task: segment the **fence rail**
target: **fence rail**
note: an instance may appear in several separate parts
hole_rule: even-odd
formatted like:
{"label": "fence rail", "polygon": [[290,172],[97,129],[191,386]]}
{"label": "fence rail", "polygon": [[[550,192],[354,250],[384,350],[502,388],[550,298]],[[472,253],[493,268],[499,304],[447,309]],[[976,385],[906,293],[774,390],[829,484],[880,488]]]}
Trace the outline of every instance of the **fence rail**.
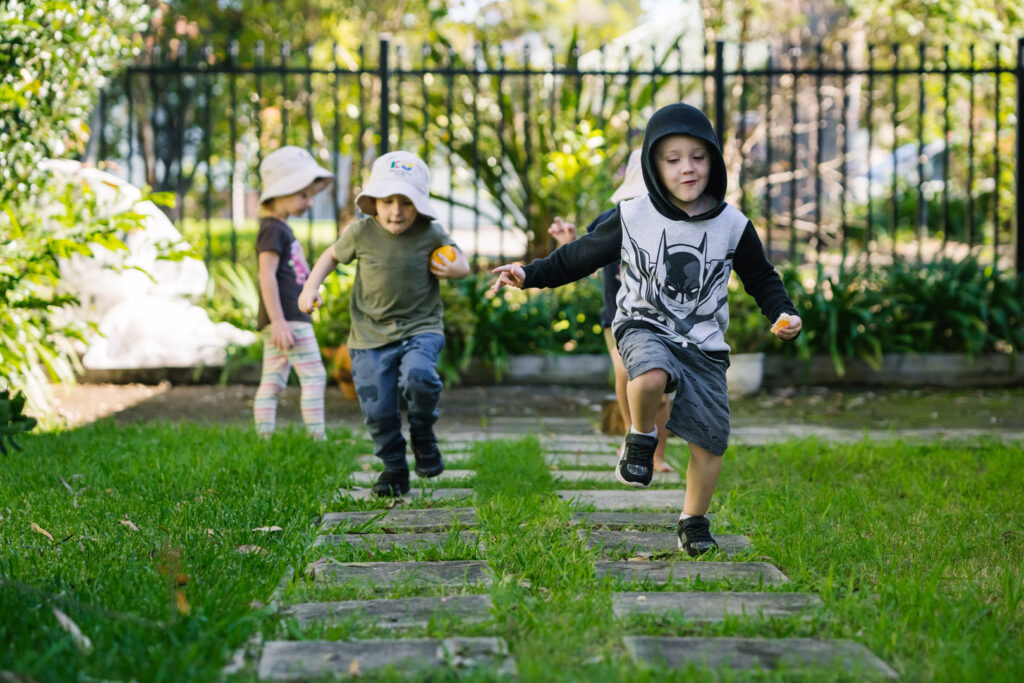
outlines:
{"label": "fence rail", "polygon": [[388,149],[405,148],[427,159],[433,173],[432,195],[458,242],[483,261],[541,255],[553,246],[545,231],[556,214],[584,223],[605,208],[629,149],[639,144],[645,120],[657,107],[675,101],[690,101],[709,113],[722,140],[730,178],[728,199],[754,219],[774,261],[810,262],[854,255],[880,261],[973,253],[998,268],[1024,269],[1021,105],[1024,101],[1024,43],[951,54],[948,46],[787,46],[677,43],[667,50],[540,51],[476,47],[466,54],[430,46],[415,58],[383,38],[370,61],[365,50],[307,48],[295,55],[285,42],[271,58],[260,43],[243,60],[235,43],[218,57],[209,46],[191,55],[152,49],[102,95],[92,155],[116,163],[131,182],[175,193],[178,202],[171,214],[186,237],[201,244],[207,259],[248,259],[262,154],[284,143],[309,147],[339,178],[334,191],[313,207],[304,237],[311,252],[327,244],[354,214],[353,196],[374,158]]}

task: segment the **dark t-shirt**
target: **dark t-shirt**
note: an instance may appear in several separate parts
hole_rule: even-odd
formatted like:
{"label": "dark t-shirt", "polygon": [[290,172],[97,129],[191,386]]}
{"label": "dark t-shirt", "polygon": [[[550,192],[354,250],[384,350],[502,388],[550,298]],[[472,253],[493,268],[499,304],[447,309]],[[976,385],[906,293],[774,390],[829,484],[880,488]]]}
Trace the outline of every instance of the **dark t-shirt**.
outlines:
{"label": "dark t-shirt", "polygon": [[[266,217],[261,219],[256,242],[257,253],[271,251],[279,254],[279,263],[275,274],[285,320],[299,322],[311,322],[311,316],[300,311],[297,304],[298,297],[310,272],[310,268],[305,258],[301,243],[297,240],[288,224],[276,218]],[[258,328],[262,329],[271,323],[260,291],[258,318]]]}

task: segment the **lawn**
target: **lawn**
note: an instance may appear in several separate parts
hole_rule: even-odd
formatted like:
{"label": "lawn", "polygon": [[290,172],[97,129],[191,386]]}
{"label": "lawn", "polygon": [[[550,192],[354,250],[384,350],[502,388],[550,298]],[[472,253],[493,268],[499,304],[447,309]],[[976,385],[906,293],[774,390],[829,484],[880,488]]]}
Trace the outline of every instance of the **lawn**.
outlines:
{"label": "lawn", "polygon": [[[731,448],[712,510],[718,532],[747,534],[754,546],[743,559],[768,559],[792,579],[778,590],[818,593],[825,607],[808,618],[786,618],[764,623],[736,619],[704,627],[668,618],[615,621],[609,595],[624,585],[595,578],[592,555],[569,526],[570,506],[557,500],[536,439],[478,444],[474,457],[478,527],[487,552],[452,543],[443,551],[396,551],[386,559],[486,558],[499,579],[487,589],[495,605],[493,620],[479,626],[444,619],[407,635],[498,635],[508,640],[522,680],[665,680],[666,672],[634,667],[621,644],[622,634],[775,636],[849,638],[862,643],[909,680],[1010,681],[1024,669],[1024,530],[1022,448],[989,441],[970,443],[832,445],[810,439],[768,448]],[[27,434],[23,450],[3,457],[0,494],[0,669],[40,680],[216,680],[235,651],[261,631],[265,639],[382,636],[349,624],[303,628],[273,613],[272,595],[286,600],[366,598],[364,587],[340,587],[327,593],[304,578],[305,566],[325,553],[311,548],[319,515],[331,510],[370,508],[368,503],[334,502],[338,488],[367,445],[335,431],[327,444],[314,443],[288,430],[265,442],[240,428],[161,424],[117,426],[108,420],[75,431]],[[59,625],[57,609],[89,637],[91,648]],[[857,678],[848,671],[817,672],[807,680]],[[358,550],[334,550],[340,560],[369,559]],[[254,680],[252,663],[231,679]],[[718,672],[718,680],[745,680],[750,677]],[[722,590],[722,585],[695,583],[694,590]],[[778,672],[760,678],[789,680],[795,674]],[[415,593],[403,587],[377,598]],[[256,531],[276,525],[281,532]]]}

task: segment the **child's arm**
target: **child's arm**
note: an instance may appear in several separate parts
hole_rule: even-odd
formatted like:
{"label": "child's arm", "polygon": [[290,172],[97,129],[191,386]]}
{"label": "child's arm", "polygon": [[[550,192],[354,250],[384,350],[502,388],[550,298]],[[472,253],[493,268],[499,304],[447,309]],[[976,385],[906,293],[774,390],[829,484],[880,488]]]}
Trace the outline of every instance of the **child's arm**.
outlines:
{"label": "child's arm", "polygon": [[280,260],[280,254],[274,251],[261,251],[258,255],[258,278],[261,295],[270,321],[271,331],[271,340],[277,348],[288,349],[294,344],[294,337],[285,318],[276,277],[276,273]]}
{"label": "child's arm", "polygon": [[[753,296],[762,312],[772,323],[771,332],[781,339],[788,341],[794,339],[799,333],[802,327],[802,321],[795,308],[778,273],[770,262],[758,235],[752,223],[748,222],[735,250],[733,260],[734,270],[742,282],[747,293]],[[787,321],[783,326],[782,320]]]}
{"label": "child's arm", "polygon": [[519,288],[538,287],[555,287],[578,280],[619,259],[621,251],[622,237],[621,221],[618,209],[612,209],[595,228],[574,241],[560,247],[545,258],[535,260],[525,267],[513,264],[498,267],[491,271],[500,275],[491,289],[495,293],[503,284]]}
{"label": "child's arm", "polygon": [[335,255],[334,245],[332,244],[319,257],[306,280],[298,300],[298,308],[305,313],[311,313],[315,307],[322,305],[323,299],[319,292],[320,287],[327,275],[335,269],[339,262]]}
{"label": "child's arm", "polygon": [[460,279],[469,274],[470,270],[468,259],[462,251],[458,247],[453,245],[455,253],[455,259],[450,262],[443,253],[437,253],[437,260],[431,259],[429,267],[432,274],[439,279]]}

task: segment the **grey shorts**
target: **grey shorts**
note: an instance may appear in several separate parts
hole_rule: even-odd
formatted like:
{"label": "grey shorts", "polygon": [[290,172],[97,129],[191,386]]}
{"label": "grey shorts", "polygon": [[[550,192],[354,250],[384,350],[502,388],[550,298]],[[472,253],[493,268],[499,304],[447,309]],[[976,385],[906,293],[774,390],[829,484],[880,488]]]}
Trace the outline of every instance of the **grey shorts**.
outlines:
{"label": "grey shorts", "polygon": [[628,328],[617,340],[618,349],[629,378],[634,378],[653,369],[663,369],[670,377],[665,393],[675,392],[675,397],[667,425],[667,429],[679,437],[716,455],[722,455],[727,448],[730,429],[730,417],[726,373],[729,363],[726,356],[721,360],[705,353],[692,344],[682,348],[650,330],[642,328]]}

